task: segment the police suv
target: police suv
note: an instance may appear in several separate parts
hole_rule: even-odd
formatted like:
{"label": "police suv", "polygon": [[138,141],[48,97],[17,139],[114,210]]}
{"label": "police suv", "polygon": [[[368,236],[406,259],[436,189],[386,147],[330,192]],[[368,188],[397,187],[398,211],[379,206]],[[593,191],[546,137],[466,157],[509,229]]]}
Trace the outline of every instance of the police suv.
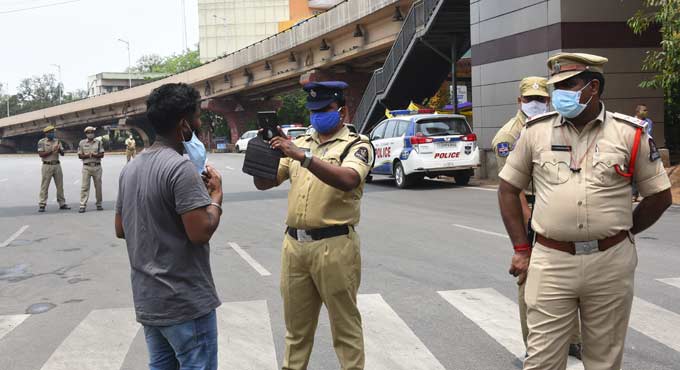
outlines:
{"label": "police suv", "polygon": [[400,110],[390,112],[392,117],[380,123],[370,134],[371,141],[375,148],[376,162],[370,174],[393,176],[398,188],[406,188],[420,181],[425,177],[434,178],[441,176],[453,176],[457,184],[466,185],[473,174],[474,169],[480,167],[480,157],[476,135],[472,131],[464,116],[451,114],[434,114],[434,110],[422,110],[416,111]]}

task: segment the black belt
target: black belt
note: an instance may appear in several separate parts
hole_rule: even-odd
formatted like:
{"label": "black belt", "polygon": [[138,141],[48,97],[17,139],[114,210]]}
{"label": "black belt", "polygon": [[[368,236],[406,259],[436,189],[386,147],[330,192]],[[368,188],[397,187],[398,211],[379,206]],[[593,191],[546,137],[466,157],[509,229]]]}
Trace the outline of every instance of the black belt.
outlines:
{"label": "black belt", "polygon": [[99,166],[102,164],[98,163],[82,163],[86,166]]}
{"label": "black belt", "polygon": [[289,227],[286,230],[286,232],[290,237],[299,241],[316,241],[328,238],[349,234],[351,228],[347,225],[343,225],[341,226],[334,226],[323,228],[311,230],[302,230]]}
{"label": "black belt", "polygon": [[60,164],[60,161],[56,160],[57,161],[43,161],[43,164],[48,165],[55,165]]}

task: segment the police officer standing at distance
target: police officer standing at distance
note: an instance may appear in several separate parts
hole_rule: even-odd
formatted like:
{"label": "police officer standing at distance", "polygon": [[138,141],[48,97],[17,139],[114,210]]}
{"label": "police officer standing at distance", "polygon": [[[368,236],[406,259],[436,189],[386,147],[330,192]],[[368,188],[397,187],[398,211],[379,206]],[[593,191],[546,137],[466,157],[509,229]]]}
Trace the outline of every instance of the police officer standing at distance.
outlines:
{"label": "police officer standing at distance", "polygon": [[[500,174],[499,200],[504,223],[515,249],[509,272],[516,276],[528,271],[525,293],[529,331],[528,342],[528,357],[523,365],[525,370],[565,370],[569,335],[580,314],[583,345],[582,359],[586,370],[620,370],[633,296],[634,273],[637,263],[637,254],[633,235],[640,233],[656,222],[671,203],[670,183],[653,140],[644,130],[640,120],[622,114],[607,112],[601,100],[605,81],[603,75],[606,58],[582,53],[561,53],[548,60],[551,77],[547,83],[556,86],[551,98],[556,111],[531,119]],[[518,195],[530,182],[534,183],[536,199],[532,225],[536,233],[536,243],[532,251],[522,219],[522,209]],[[630,203],[631,185],[635,181],[644,199],[633,212]]]}
{"label": "police officer standing at distance", "polygon": [[96,128],[89,126],[84,129],[87,138],[79,142],[78,155],[83,162],[80,204],[79,213],[84,213],[86,210],[87,202],[89,198],[90,184],[90,179],[93,179],[96,195],[96,206],[98,211],[103,210],[102,203],[102,173],[101,160],[104,156],[104,150],[101,140],[95,140],[95,134]]}
{"label": "police officer standing at distance", "polygon": [[136,153],[136,142],[131,133],[128,138],[125,140],[126,150],[126,154],[127,162],[128,162],[133,158],[135,157]]}
{"label": "police officer standing at distance", "polygon": [[[492,140],[492,147],[495,151],[499,174],[502,169],[508,156],[513,149],[528,119],[548,112],[548,106],[551,99],[547,89],[547,79],[542,77],[526,77],[519,82],[520,95],[517,99],[519,108],[515,116],[508,121],[498,132]],[[526,321],[526,304],[524,299],[526,274],[521,274],[518,278],[518,302],[523,339],[526,347],[528,334],[528,327]],[[530,187],[520,194],[520,200],[522,204],[524,223],[529,222],[535,197]],[[569,354],[580,359],[581,355],[581,343],[579,326],[576,325],[570,341]]]}
{"label": "police officer standing at distance", "polygon": [[343,124],[346,112],[342,90],[349,86],[343,82],[315,82],[303,86],[308,93],[306,106],[311,112],[311,122],[316,131],[312,134],[299,137],[293,142],[282,136],[271,139],[271,146],[282,151],[286,157],[281,160],[276,181],[254,178],[257,189],[265,190],[279,185],[288,179],[292,182],[288,198],[287,226],[282,255],[281,288],[287,332],[283,365],[283,370],[303,370],[307,368],[312,349],[319,313],[323,302],[328,310],[335,351],[343,370],[364,369],[364,347],[360,312],[357,307],[357,296],[361,273],[360,241],[354,229],[360,218],[360,202],[365,181],[373,162],[374,152],[368,138],[352,133]]}
{"label": "police officer standing at distance", "polygon": [[42,165],[41,174],[42,174],[39,204],[39,212],[44,212],[47,203],[49,186],[52,179],[54,178],[57,194],[57,199],[61,210],[67,210],[72,209],[66,203],[63,188],[63,174],[59,159],[59,155],[64,156],[64,151],[58,139],[56,139],[56,130],[54,126],[50,125],[43,130],[46,137],[38,141],[38,154],[42,160]]}

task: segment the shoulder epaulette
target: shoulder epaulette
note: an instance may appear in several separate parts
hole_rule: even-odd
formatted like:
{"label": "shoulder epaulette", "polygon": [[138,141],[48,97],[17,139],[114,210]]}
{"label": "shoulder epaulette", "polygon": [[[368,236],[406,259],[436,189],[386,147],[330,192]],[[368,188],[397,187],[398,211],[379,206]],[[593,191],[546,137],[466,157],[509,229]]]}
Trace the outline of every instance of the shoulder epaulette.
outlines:
{"label": "shoulder epaulette", "polygon": [[552,117],[558,114],[556,111],[553,111],[535,116],[530,119],[526,122],[526,126],[528,127],[549,117]]}
{"label": "shoulder epaulette", "polygon": [[616,119],[620,121],[622,121],[633,126],[637,128],[645,128],[647,124],[647,123],[637,118],[623,114],[619,113],[613,113],[612,116]]}

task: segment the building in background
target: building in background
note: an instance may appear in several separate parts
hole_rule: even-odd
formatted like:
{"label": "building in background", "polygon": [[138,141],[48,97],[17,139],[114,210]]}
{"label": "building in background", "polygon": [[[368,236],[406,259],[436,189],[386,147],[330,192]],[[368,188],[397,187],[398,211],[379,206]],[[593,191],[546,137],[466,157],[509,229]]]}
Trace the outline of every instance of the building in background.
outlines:
{"label": "building in background", "polygon": [[302,21],[327,10],[344,0],[198,0],[200,49],[200,56],[201,62],[206,62],[241,49],[293,26]]}
{"label": "building in background", "polygon": [[103,72],[88,77],[88,97],[96,96],[123,90],[129,88],[131,79],[132,87],[144,84],[154,80],[165,77],[169,74],[159,73],[135,73],[129,74],[126,72]]}
{"label": "building in background", "polygon": [[206,62],[248,46],[277,33],[279,29],[279,23],[290,19],[289,0],[198,0],[199,24],[199,45],[201,62]]}

